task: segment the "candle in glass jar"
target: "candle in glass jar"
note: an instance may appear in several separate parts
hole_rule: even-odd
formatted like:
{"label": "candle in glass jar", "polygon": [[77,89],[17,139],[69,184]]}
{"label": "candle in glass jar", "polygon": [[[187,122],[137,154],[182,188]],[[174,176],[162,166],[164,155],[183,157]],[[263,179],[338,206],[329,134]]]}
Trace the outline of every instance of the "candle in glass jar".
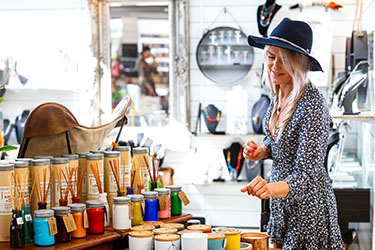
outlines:
{"label": "candle in glass jar", "polygon": [[87,200],[86,203],[89,226],[89,227],[87,231],[89,234],[99,234],[104,233],[104,204],[102,201],[98,200]]}

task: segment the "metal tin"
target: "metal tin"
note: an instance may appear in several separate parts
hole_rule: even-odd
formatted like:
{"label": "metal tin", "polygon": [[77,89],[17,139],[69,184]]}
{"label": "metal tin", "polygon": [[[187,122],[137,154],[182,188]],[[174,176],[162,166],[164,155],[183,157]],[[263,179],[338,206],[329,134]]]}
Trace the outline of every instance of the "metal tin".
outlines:
{"label": "metal tin", "polygon": [[104,153],[104,157],[120,157],[120,153],[121,154],[119,151],[105,151]]}
{"label": "metal tin", "polygon": [[131,202],[137,202],[145,200],[144,199],[143,195],[130,195],[131,199]]}
{"label": "metal tin", "polygon": [[166,188],[170,189],[172,193],[182,192],[180,191],[182,191],[182,187],[180,186],[167,186]]}
{"label": "metal tin", "polygon": [[129,146],[118,146],[113,149],[116,151],[130,151],[131,149],[131,147]]}
{"label": "metal tin", "polygon": [[72,212],[83,212],[86,208],[86,204],[80,203],[72,203],[74,204],[70,204],[69,206]]}
{"label": "metal tin", "polygon": [[54,215],[54,211],[52,210],[46,209],[42,209],[40,210],[35,210],[34,213],[34,219],[37,218],[44,218],[53,217]]}
{"label": "metal tin", "polygon": [[13,166],[16,168],[27,168],[29,166],[29,162],[25,161],[16,161],[11,163],[15,165]]}
{"label": "metal tin", "polygon": [[64,215],[70,213],[71,211],[70,207],[64,206],[61,206],[57,207],[52,207],[52,211],[53,210],[55,215]]}
{"label": "metal tin", "polygon": [[69,162],[69,158],[59,157],[60,158],[55,158],[51,159],[51,164],[68,164]]}
{"label": "metal tin", "polygon": [[136,154],[147,154],[149,153],[149,149],[145,147],[136,147],[138,148],[133,148],[133,153]]}
{"label": "metal tin", "polygon": [[91,153],[89,152],[79,152],[77,153],[80,159],[81,158],[85,158],[86,159],[87,158],[87,154]]}
{"label": "metal tin", "polygon": [[90,153],[97,154],[104,154],[105,150],[90,150]]}
{"label": "metal tin", "polygon": [[131,202],[131,198],[129,197],[123,196],[125,197],[114,197],[113,200],[113,204],[129,204]]}
{"label": "metal tin", "polygon": [[151,191],[149,192],[143,192],[142,195],[143,195],[145,199],[157,199],[158,197],[158,192]]}
{"label": "metal tin", "polygon": [[33,160],[32,161],[32,165],[35,166],[49,165],[50,163],[50,159],[35,159]]}
{"label": "metal tin", "polygon": [[157,188],[153,190],[155,191],[159,194],[157,195],[169,195],[171,191],[170,189],[164,188]]}
{"label": "metal tin", "polygon": [[33,158],[38,159],[48,159],[50,160],[55,157],[51,156],[36,156]]}
{"label": "metal tin", "polygon": [[86,203],[86,207],[89,208],[103,208],[104,206],[104,205],[103,201],[97,200],[87,200]]}
{"label": "metal tin", "polygon": [[69,158],[69,160],[78,160],[79,157],[78,154],[63,154],[62,157],[65,158]]}
{"label": "metal tin", "polygon": [[86,157],[87,160],[101,160],[105,157],[104,156],[103,154],[89,153],[91,154],[87,154]]}
{"label": "metal tin", "polygon": [[0,164],[0,171],[10,171],[14,170],[14,164]]}

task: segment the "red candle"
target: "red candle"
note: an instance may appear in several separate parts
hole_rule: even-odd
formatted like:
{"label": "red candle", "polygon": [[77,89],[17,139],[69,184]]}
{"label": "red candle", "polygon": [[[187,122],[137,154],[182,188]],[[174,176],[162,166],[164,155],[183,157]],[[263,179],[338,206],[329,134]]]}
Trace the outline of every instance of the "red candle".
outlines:
{"label": "red candle", "polygon": [[104,205],[102,201],[96,200],[87,200],[86,203],[88,219],[89,227],[87,231],[90,234],[99,234],[104,233]]}

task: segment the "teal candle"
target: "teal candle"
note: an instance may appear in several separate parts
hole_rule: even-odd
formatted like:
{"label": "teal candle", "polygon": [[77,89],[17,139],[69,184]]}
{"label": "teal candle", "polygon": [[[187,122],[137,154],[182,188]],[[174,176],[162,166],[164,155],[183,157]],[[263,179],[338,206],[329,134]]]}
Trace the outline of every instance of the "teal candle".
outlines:
{"label": "teal candle", "polygon": [[208,233],[208,250],[224,250],[226,245],[225,236],[224,234],[220,233]]}
{"label": "teal candle", "polygon": [[182,213],[182,202],[178,195],[182,190],[182,187],[180,186],[168,186],[165,188],[169,188],[171,191],[171,214],[172,216],[181,215]]}
{"label": "teal candle", "polygon": [[22,209],[22,216],[24,223],[25,241],[26,243],[30,243],[33,242],[33,226],[32,217],[30,213],[30,206],[23,206]]}
{"label": "teal candle", "polygon": [[43,209],[45,210],[38,210],[34,211],[34,244],[40,246],[50,246],[55,244],[55,239],[54,235],[50,235],[50,232],[48,223],[48,219],[54,216],[54,212],[53,210],[49,210]]}

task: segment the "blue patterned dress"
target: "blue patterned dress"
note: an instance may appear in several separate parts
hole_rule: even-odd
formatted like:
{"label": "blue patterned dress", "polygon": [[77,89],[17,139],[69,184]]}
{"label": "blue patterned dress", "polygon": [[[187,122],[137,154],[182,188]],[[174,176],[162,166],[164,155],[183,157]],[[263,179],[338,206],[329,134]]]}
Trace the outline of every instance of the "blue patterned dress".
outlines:
{"label": "blue patterned dress", "polygon": [[270,198],[271,213],[268,228],[271,242],[282,243],[284,250],[298,249],[319,250],[340,250],[344,248],[337,219],[337,212],[336,201],[327,172],[324,166],[324,160],[327,148],[329,123],[331,119],[324,97],[316,87],[309,83],[297,105],[294,113],[280,139],[276,142],[269,132],[269,120],[274,101],[272,100],[265,116],[264,125],[267,131],[263,142],[270,150],[273,161],[269,183],[284,181],[289,185],[290,190],[286,198]]}

